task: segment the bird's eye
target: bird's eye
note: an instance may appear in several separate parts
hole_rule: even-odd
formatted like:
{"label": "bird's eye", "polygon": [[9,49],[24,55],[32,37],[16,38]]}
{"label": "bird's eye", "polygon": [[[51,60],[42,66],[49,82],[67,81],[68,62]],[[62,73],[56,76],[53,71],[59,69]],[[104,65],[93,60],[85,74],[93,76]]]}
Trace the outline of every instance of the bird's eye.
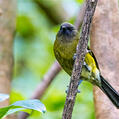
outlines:
{"label": "bird's eye", "polygon": [[61,30],[66,30],[67,28],[65,26],[61,26],[60,29]]}
{"label": "bird's eye", "polygon": [[71,27],[66,28],[70,31],[74,30],[71,28],[73,27]]}

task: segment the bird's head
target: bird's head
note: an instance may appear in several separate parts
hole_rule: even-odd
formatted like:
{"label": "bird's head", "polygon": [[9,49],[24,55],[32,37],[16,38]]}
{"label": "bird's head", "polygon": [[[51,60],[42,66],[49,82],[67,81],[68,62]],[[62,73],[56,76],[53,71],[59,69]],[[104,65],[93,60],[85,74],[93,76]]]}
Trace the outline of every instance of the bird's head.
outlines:
{"label": "bird's head", "polygon": [[76,26],[74,26],[71,24],[66,22],[62,24],[61,23],[60,29],[57,34],[57,38],[60,39],[60,40],[65,42],[66,41],[71,41],[77,36],[78,32],[75,27]]}

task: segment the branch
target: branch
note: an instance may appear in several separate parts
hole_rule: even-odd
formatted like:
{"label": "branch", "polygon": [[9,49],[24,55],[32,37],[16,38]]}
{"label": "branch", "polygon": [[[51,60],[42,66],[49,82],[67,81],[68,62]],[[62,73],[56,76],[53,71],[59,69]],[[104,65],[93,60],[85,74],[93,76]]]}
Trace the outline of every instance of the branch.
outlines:
{"label": "branch", "polygon": [[65,104],[63,114],[62,119],[70,119],[72,118],[72,114],[73,108],[75,102],[75,98],[77,94],[78,84],[80,77],[81,72],[83,63],[84,61],[85,56],[88,43],[88,39],[89,35],[90,27],[96,6],[98,0],[93,0],[93,3],[92,0],[87,0],[86,7],[85,15],[84,16],[84,20],[83,22],[81,35],[77,48],[76,55],[77,53],[76,58],[72,74],[70,83],[68,93],[67,95]]}
{"label": "branch", "polygon": [[44,76],[43,80],[42,81],[38,86],[31,97],[31,99],[40,99],[46,90],[49,86],[52,81],[57,75],[60,71],[61,69],[61,68],[58,62],[56,60],[49,70]]}

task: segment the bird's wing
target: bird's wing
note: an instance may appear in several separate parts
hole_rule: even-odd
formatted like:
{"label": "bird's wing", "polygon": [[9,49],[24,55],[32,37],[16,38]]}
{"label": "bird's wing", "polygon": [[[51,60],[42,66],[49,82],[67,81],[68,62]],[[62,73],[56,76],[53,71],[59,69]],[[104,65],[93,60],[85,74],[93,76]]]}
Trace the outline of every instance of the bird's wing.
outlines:
{"label": "bird's wing", "polygon": [[94,58],[96,65],[96,66],[99,70],[99,66],[95,56],[91,49],[88,47],[87,49],[89,54]]}

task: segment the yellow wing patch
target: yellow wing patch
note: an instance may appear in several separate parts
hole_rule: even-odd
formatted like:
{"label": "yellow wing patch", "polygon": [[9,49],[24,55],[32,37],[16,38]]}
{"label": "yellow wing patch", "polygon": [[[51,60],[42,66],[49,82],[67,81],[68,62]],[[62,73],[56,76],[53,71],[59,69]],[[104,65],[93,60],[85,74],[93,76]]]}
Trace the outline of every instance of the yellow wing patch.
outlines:
{"label": "yellow wing patch", "polygon": [[98,69],[96,65],[96,63],[94,59],[90,54],[91,53],[87,53],[85,57],[85,61],[88,66],[90,67],[92,73],[93,71],[94,73],[95,74]]}

